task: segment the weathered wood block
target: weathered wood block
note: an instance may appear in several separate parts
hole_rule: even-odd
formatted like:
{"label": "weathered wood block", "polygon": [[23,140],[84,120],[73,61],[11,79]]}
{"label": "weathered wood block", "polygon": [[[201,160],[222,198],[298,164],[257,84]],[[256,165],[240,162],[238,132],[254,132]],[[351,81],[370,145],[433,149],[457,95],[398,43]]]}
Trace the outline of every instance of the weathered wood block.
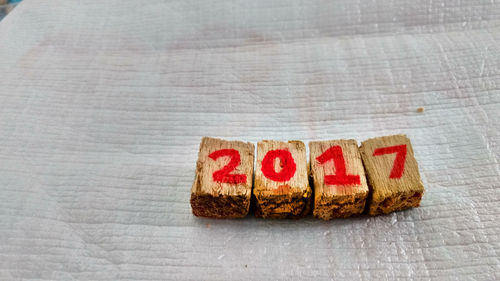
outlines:
{"label": "weathered wood block", "polygon": [[270,218],[295,218],[305,216],[309,210],[310,206],[312,192],[308,182],[308,175],[305,144],[300,141],[292,141],[286,142],[265,140],[258,143],[257,148],[257,162],[255,174],[255,183],[253,193],[256,199],[256,207],[255,214],[257,217]]}
{"label": "weathered wood block", "polygon": [[311,175],[313,180],[314,190],[314,208],[313,213],[315,217],[327,220],[334,218],[345,217],[362,213],[364,209],[369,190],[367,184],[363,165],[356,140],[332,140],[330,141],[314,141],[309,143]]}
{"label": "weathered wood block", "polygon": [[365,168],[370,189],[370,194],[368,200],[369,207],[368,212],[371,215],[384,214],[395,211],[419,206],[424,191],[424,187],[421,180],[417,164],[410,141],[405,135],[395,135],[370,139],[362,142],[360,150]]}
{"label": "weathered wood block", "polygon": [[246,216],[249,211],[251,195],[253,175],[254,144],[237,141],[227,141],[219,139],[204,137],[201,142],[198,157],[195,179],[192,187],[191,198],[192,213],[197,216],[216,218],[240,218]]}

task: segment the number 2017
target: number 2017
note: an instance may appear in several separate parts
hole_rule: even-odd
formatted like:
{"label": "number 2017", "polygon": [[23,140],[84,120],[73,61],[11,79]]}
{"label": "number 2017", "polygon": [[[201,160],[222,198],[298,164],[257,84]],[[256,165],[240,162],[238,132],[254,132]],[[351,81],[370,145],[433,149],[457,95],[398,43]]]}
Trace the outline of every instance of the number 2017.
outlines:
{"label": "number 2017", "polygon": [[[283,149],[269,150],[262,159],[261,170],[263,175],[270,180],[278,182],[285,182],[290,180],[296,174],[296,164],[292,154],[287,150]],[[324,182],[328,185],[360,185],[360,175],[351,175],[347,173],[346,164],[341,146],[331,146],[315,159],[321,166],[332,159],[335,169],[335,175],[324,175]],[[234,149],[221,149],[213,152],[208,156],[214,161],[219,161],[218,159],[225,156],[229,158],[229,162],[220,169],[214,172],[212,176],[214,182],[236,184],[245,183],[248,177],[244,174],[233,174],[232,172],[237,169],[241,162],[239,150]],[[376,148],[373,153],[374,156],[397,153],[389,177],[391,179],[397,179],[402,177],[404,173],[405,163],[407,152],[406,144],[393,146]],[[281,170],[276,171],[274,163],[279,158]]]}

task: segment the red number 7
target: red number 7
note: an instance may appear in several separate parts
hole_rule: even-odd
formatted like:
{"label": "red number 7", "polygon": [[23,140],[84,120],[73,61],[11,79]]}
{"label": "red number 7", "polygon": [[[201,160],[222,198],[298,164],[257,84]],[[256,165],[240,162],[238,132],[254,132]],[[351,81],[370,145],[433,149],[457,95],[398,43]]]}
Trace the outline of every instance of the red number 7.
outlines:
{"label": "red number 7", "polygon": [[234,149],[222,149],[214,152],[209,155],[210,159],[216,160],[220,157],[226,156],[230,156],[230,161],[223,168],[219,170],[214,172],[212,176],[215,182],[230,183],[236,184],[237,183],[242,183],[246,182],[247,178],[246,174],[229,174],[241,163],[240,156],[238,151]]}
{"label": "red number 7", "polygon": [[401,178],[404,172],[405,162],[407,152],[407,148],[406,144],[402,144],[404,145],[399,145],[387,147],[378,148],[374,150],[373,156],[377,156],[387,154],[396,153],[396,158],[395,158],[393,167],[390,174],[389,178]]}

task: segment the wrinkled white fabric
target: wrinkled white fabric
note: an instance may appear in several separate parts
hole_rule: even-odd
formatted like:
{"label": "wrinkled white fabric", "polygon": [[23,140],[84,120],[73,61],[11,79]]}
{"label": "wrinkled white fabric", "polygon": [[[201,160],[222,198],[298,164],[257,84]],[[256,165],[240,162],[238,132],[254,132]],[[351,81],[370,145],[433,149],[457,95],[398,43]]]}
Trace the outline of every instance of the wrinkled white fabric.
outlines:
{"label": "wrinkled white fabric", "polygon": [[[56,0],[46,1],[25,0],[0,23],[0,280],[67,280],[71,279],[104,280],[381,280],[389,279],[440,280],[500,280],[499,165],[500,3],[493,1],[160,1],[111,0],[101,1]],[[256,142],[261,139],[304,140],[354,138],[359,142],[371,137],[405,133],[412,141],[426,191],[420,208],[376,217],[362,217],[325,222],[311,218],[300,220],[264,220],[251,217],[241,220],[211,220],[192,217],[189,200],[199,143],[203,135]]]}

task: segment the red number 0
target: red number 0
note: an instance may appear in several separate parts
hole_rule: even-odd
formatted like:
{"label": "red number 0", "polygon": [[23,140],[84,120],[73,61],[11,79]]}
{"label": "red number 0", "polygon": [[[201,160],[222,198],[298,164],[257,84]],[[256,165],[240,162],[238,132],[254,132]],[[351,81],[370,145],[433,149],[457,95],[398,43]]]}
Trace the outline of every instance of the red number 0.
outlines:
{"label": "red number 0", "polygon": [[240,156],[238,151],[234,149],[222,149],[211,153],[209,156],[211,159],[216,160],[220,157],[227,156],[231,157],[229,163],[219,170],[214,172],[212,176],[215,182],[230,183],[236,184],[237,183],[242,183],[246,182],[247,178],[246,174],[229,174],[241,163]]}
{"label": "red number 0", "polygon": [[389,178],[401,178],[404,172],[405,162],[407,152],[407,148],[406,144],[402,144],[404,145],[399,145],[387,147],[378,148],[374,150],[373,156],[375,156],[387,154],[396,153],[396,158],[395,158],[393,167],[390,174]]}
{"label": "red number 0", "polygon": [[360,185],[360,175],[348,175],[346,172],[345,160],[343,154],[341,146],[332,146],[319,156],[315,159],[321,164],[323,164],[333,158],[335,169],[335,175],[325,175],[324,180],[326,184],[331,185],[351,185],[349,184]]}
{"label": "red number 0", "polygon": [[[274,181],[281,182],[287,181],[293,177],[296,171],[296,164],[290,152],[286,150],[277,149],[279,150],[270,150],[264,157],[262,161],[262,165],[261,170],[264,176]],[[278,172],[275,171],[274,163],[276,158],[280,159],[281,170]]]}

